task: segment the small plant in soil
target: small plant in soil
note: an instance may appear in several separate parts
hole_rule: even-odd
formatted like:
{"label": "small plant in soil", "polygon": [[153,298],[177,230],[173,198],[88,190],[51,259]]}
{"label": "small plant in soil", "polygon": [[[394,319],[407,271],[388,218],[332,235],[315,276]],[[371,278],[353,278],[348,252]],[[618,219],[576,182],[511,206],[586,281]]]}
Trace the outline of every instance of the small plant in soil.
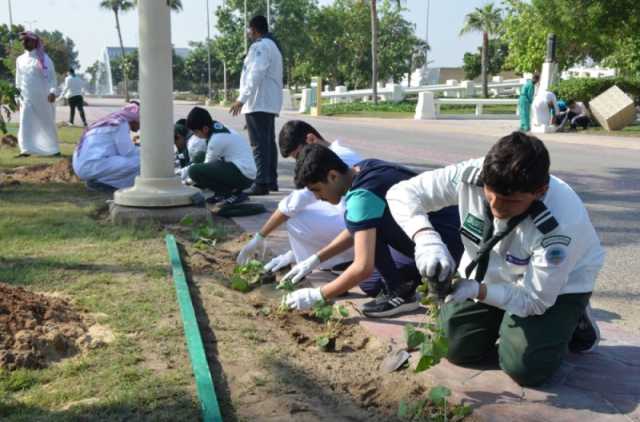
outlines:
{"label": "small plant in soil", "polygon": [[265,273],[263,269],[263,263],[257,260],[252,260],[245,264],[236,266],[233,271],[233,274],[230,281],[230,287],[235,290],[245,293],[250,292],[255,286],[270,282],[269,277],[265,277]]}
{"label": "small plant in soil", "polygon": [[429,392],[426,398],[413,402],[401,401],[398,410],[398,417],[411,421],[440,422],[456,422],[461,420],[473,412],[469,405],[458,405],[451,407],[448,404],[448,398],[451,394],[451,390],[443,386],[434,386]]}
{"label": "small plant in soil", "polygon": [[228,235],[228,230],[223,226],[217,225],[210,221],[206,224],[203,224],[196,226],[192,216],[185,216],[179,223],[180,225],[191,229],[191,238],[194,243],[194,248],[203,250],[216,245],[218,241],[224,240]]}
{"label": "small plant in soil", "polygon": [[416,372],[421,372],[426,370],[439,363],[441,359],[447,356],[448,350],[448,342],[443,329],[440,324],[439,315],[440,310],[438,305],[432,297],[428,295],[428,283],[424,280],[417,290],[423,294],[422,303],[427,306],[431,318],[431,322],[427,322],[417,329],[411,324],[405,326],[404,335],[408,350],[420,349],[420,359],[415,369]]}
{"label": "small plant in soil", "polygon": [[325,326],[322,334],[316,337],[316,343],[319,348],[326,352],[335,350],[336,340],[340,333],[342,328],[342,319],[348,316],[348,311],[343,305],[335,305],[324,302],[319,302],[314,305],[312,312],[313,316],[323,322]]}

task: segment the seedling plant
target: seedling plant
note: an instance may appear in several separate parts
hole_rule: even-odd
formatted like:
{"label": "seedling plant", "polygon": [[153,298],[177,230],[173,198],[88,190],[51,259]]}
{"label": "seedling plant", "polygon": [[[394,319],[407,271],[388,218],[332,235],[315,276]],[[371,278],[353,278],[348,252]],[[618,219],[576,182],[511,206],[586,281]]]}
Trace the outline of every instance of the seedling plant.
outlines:
{"label": "seedling plant", "polygon": [[426,398],[410,403],[401,400],[398,410],[398,417],[411,421],[428,422],[456,422],[461,420],[472,413],[472,408],[468,405],[457,405],[450,409],[448,406],[448,398],[451,394],[451,390],[443,386],[437,386],[430,389]]}

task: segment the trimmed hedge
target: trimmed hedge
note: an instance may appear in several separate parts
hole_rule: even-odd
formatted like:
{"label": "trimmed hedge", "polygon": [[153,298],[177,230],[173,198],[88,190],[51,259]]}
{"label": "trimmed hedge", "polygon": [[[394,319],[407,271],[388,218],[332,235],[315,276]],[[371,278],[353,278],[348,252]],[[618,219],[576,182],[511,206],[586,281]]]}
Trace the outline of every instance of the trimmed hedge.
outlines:
{"label": "trimmed hedge", "polygon": [[554,92],[559,99],[568,100],[572,99],[582,102],[586,104],[594,98],[614,85],[616,85],[626,93],[633,98],[637,105],[640,101],[640,78],[631,79],[627,78],[613,77],[615,78],[577,78],[560,81],[550,88]]}

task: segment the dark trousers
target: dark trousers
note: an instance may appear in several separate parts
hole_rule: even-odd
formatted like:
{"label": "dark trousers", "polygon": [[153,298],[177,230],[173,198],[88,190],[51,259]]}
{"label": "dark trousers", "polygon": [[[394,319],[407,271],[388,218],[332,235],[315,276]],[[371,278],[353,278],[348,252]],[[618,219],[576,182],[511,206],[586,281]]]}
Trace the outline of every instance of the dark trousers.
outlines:
{"label": "dark trousers", "polygon": [[75,109],[77,108],[79,112],[82,121],[85,126],[87,125],[83,106],[84,104],[83,95],[79,95],[68,98],[68,102],[70,109],[70,118],[69,122],[73,125],[75,116]]}
{"label": "dark trousers", "polygon": [[525,317],[519,317],[492,306],[469,300],[459,304],[453,303],[445,304],[441,309],[441,322],[448,339],[448,358],[452,363],[462,365],[482,361],[494,347],[499,337],[498,351],[500,367],[517,383],[524,386],[534,386],[545,383],[559,367],[568,350],[568,344],[577,326],[579,319],[588,303],[591,293],[559,295],[555,303],[544,314]]}
{"label": "dark trousers", "polygon": [[255,183],[264,185],[273,186],[277,185],[277,170],[278,152],[275,140],[275,114],[262,112],[254,112],[245,115],[250,141],[257,170]]}
{"label": "dark trousers", "polygon": [[243,190],[251,186],[252,180],[243,175],[236,165],[232,163],[221,161],[214,161],[209,163],[193,164],[189,169],[189,176],[197,187],[204,189],[212,189],[216,194],[227,195]]}
{"label": "dark trousers", "polygon": [[[405,281],[410,282],[413,280],[420,280],[420,276],[417,270],[414,258],[406,256],[403,254],[390,247],[389,248],[389,254],[397,273],[400,277],[400,281]],[[367,296],[376,297],[383,289],[387,294],[389,289],[381,273],[377,270],[366,280],[360,283],[359,287]],[[408,294],[412,293],[411,286],[407,286]]]}

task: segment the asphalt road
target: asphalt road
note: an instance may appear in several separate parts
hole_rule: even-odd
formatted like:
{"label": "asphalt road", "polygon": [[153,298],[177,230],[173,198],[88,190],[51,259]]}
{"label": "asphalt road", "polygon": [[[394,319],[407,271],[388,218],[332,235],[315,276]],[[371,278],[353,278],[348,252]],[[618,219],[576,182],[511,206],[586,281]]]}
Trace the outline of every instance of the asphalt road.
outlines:
{"label": "asphalt road", "polygon": [[[636,330],[640,328],[640,283],[637,279],[640,269],[640,139],[559,134],[541,136],[551,153],[552,173],[571,184],[586,204],[607,253],[605,265],[600,275],[592,301],[597,317]],[[366,157],[398,162],[419,169],[429,169],[484,155],[497,138],[517,128],[517,121],[504,121],[450,120],[433,122],[391,119],[335,118],[314,118],[303,116],[328,139],[339,139]],[[86,109],[90,121],[116,109],[119,103],[114,100],[88,99],[92,106]],[[212,111],[214,118],[237,130],[243,130],[244,118],[231,116],[223,109],[215,107]],[[281,160],[280,185],[291,187],[293,160]],[[174,107],[175,118],[185,117],[192,105],[177,102]],[[287,120],[302,117],[293,113],[284,113],[277,121],[278,128]],[[58,120],[64,120],[68,113],[66,108],[58,107]]]}

